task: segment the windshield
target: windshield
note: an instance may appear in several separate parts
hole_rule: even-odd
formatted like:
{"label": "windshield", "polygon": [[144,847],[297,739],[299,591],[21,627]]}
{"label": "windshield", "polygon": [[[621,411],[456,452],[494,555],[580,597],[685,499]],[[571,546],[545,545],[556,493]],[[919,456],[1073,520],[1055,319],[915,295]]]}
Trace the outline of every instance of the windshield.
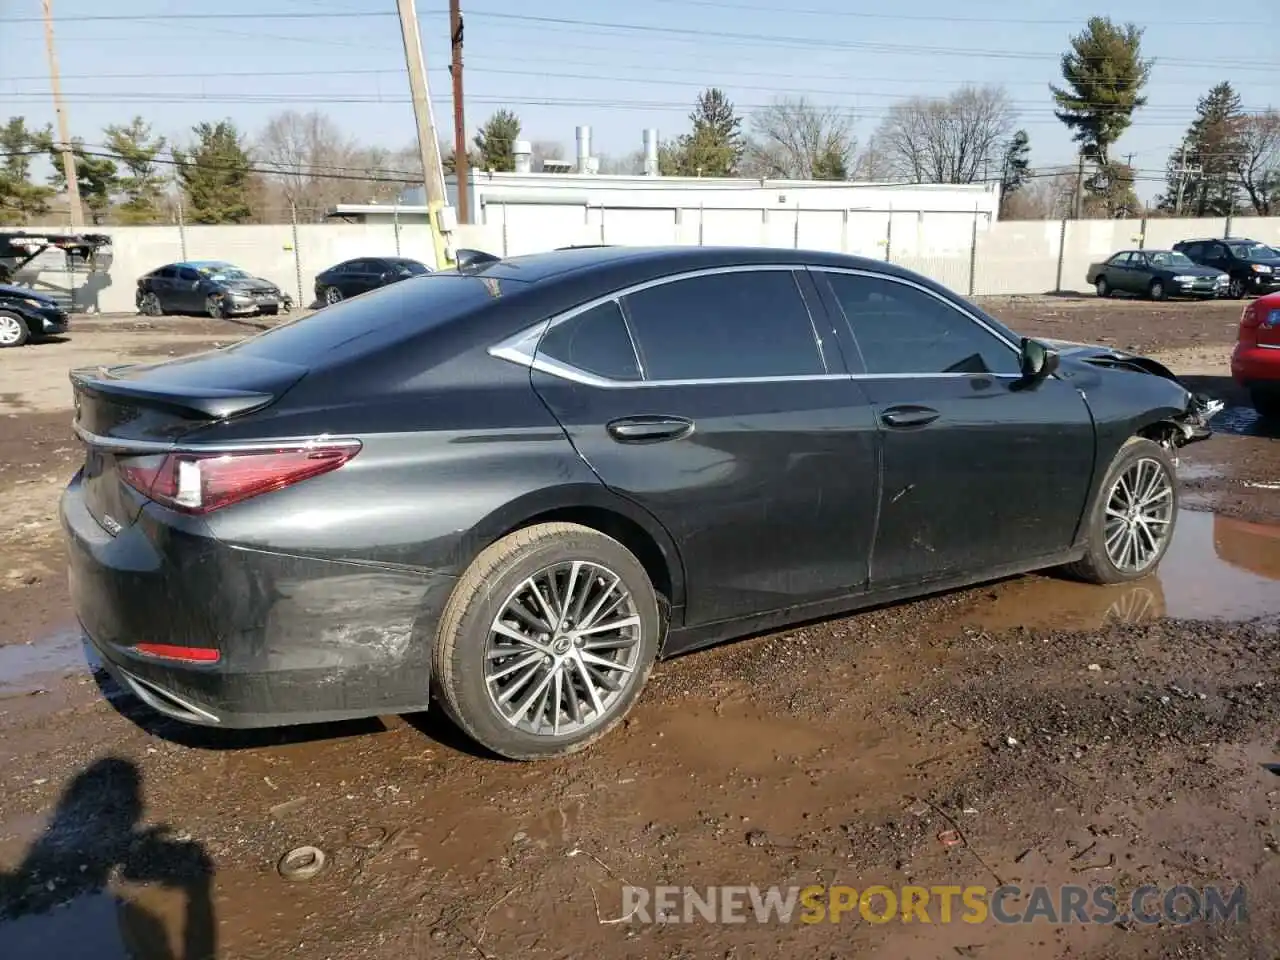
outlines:
{"label": "windshield", "polygon": [[1181,253],[1170,251],[1156,251],[1148,253],[1149,260],[1152,265],[1164,267],[1190,267],[1195,265],[1190,259]]}
{"label": "windshield", "polygon": [[1280,254],[1274,249],[1264,244],[1256,243],[1239,243],[1228,245],[1235,256],[1240,259],[1251,261],[1267,261],[1280,259]]}
{"label": "windshield", "polygon": [[397,273],[415,275],[423,275],[430,272],[426,266],[416,261],[410,260],[394,260],[390,262]]}
{"label": "windshield", "polygon": [[251,279],[251,275],[243,269],[230,265],[211,265],[198,268],[200,273],[204,276],[217,280]]}

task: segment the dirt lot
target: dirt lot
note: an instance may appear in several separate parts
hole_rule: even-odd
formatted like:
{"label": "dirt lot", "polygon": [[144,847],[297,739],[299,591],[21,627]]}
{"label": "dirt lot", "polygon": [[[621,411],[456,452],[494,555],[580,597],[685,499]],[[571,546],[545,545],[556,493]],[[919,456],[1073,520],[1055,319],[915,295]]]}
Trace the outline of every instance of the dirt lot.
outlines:
{"label": "dirt lot", "polygon": [[[55,515],[57,494],[80,456],[69,430],[67,368],[189,353],[252,331],[207,320],[84,320],[70,340],[0,354],[0,730],[0,958],[203,958],[822,957],[998,958],[1275,957],[1280,954],[1280,781],[1259,764],[1280,758],[1280,446],[1241,404],[1225,374],[1239,304],[1153,304],[1019,297],[987,304],[1009,325],[1033,335],[1109,342],[1154,353],[1203,389],[1230,401],[1215,437],[1188,450],[1182,464],[1185,514],[1159,575],[1127,588],[1098,589],[1047,577],[1024,577],[743,641],[661,665],[627,725],[583,756],[539,765],[508,764],[475,754],[438,715],[252,734],[192,730],[161,720],[90,673],[69,613]],[[1144,884],[1247,887],[1247,923],[938,923],[868,923],[855,908],[841,923],[649,923],[624,911],[624,886],[917,885],[1113,885],[1123,897]],[[308,843],[327,852],[325,868],[310,882],[287,882],[276,870],[282,853]],[[1015,914],[1027,907],[1026,895],[1006,901]]]}

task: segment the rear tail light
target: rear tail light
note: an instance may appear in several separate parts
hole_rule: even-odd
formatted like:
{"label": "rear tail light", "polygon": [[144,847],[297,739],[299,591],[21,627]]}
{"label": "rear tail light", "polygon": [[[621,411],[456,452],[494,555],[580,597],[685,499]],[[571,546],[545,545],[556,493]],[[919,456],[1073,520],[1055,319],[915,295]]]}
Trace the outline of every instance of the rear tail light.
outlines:
{"label": "rear tail light", "polygon": [[194,514],[205,514],[261,494],[281,489],[339,468],[362,449],[358,441],[290,448],[252,449],[212,453],[174,453],[152,457],[132,458],[119,464],[122,478],[130,486],[154,500],[179,511]]}
{"label": "rear tail light", "polygon": [[1245,305],[1242,312],[1238,333],[1238,342],[1248,345],[1256,344],[1258,328],[1260,324],[1260,317],[1256,303],[1251,302]]}

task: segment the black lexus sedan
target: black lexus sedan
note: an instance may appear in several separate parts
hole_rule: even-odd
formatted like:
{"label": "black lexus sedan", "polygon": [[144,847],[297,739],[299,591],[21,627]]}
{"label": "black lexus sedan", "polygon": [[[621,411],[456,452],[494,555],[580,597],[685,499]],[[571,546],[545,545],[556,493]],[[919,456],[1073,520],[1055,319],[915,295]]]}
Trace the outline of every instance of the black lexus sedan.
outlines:
{"label": "black lexus sedan", "polygon": [[428,274],[432,271],[419,261],[396,257],[353,258],[328,268],[317,275],[314,286],[316,301],[322,304],[331,305],[351,297],[403,280]]}
{"label": "black lexus sedan", "polygon": [[24,287],[0,284],[0,348],[17,347],[34,340],[66,333],[69,323],[68,313],[52,297]]}
{"label": "black lexus sedan", "polygon": [[74,371],[75,423],[86,458],[61,498],[75,614],[116,679],[157,711],[199,725],[254,727],[423,710],[433,701],[474,739],[505,758],[534,759],[580,750],[615,726],[638,698],[655,659],[779,625],[1051,566],[1100,584],[1147,576],[1164,556],[1179,515],[1173,450],[1208,435],[1209,407],[1157,363],[1113,349],[1027,340],[938,284],[890,263],[826,253],[768,249],[594,247],[502,259],[460,252],[458,268],[377,290],[224,348],[161,363]]}
{"label": "black lexus sedan", "polygon": [[251,315],[274,315],[292,310],[292,298],[271,281],[255,276],[243,269],[225,261],[188,261],[162,266],[139,278],[135,298],[138,311],[146,316],[160,316],[167,313],[188,314],[205,314],[215,319]]}

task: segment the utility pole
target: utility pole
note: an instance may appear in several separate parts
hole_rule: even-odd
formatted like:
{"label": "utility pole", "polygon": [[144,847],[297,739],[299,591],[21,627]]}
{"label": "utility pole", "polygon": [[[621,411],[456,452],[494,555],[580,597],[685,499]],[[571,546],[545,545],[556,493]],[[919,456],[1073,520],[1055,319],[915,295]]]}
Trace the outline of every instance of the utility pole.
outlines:
{"label": "utility pole", "polygon": [[62,96],[54,38],[51,0],[42,0],[44,27],[50,76],[50,85],[53,96],[59,136],[61,157],[66,181],[71,225],[73,229],[83,229],[84,221],[78,184],[78,178]]}
{"label": "utility pole", "polygon": [[1078,164],[1077,179],[1075,195],[1075,201],[1074,218],[1078,220],[1082,218],[1083,206],[1083,179],[1084,157],[1083,150],[1078,153]]}
{"label": "utility pole", "polygon": [[454,120],[455,147],[454,162],[459,222],[469,222],[469,161],[467,149],[463,83],[463,21],[460,9],[460,0],[450,0],[450,21],[452,52],[451,71]]}
{"label": "utility pole", "polygon": [[429,223],[432,231],[437,269],[453,261],[444,234],[453,228],[443,223],[443,212],[447,206],[447,194],[435,125],[427,84],[427,76],[414,0],[397,0],[406,62],[414,108],[420,156],[423,168],[425,197]]}
{"label": "utility pole", "polygon": [[1188,175],[1201,173],[1202,168],[1198,165],[1194,167],[1188,166],[1186,157],[1187,151],[1186,143],[1184,142],[1181,149],[1181,158],[1179,167],[1174,171],[1178,178],[1178,185],[1175,203],[1175,216],[1180,216],[1186,181]]}

